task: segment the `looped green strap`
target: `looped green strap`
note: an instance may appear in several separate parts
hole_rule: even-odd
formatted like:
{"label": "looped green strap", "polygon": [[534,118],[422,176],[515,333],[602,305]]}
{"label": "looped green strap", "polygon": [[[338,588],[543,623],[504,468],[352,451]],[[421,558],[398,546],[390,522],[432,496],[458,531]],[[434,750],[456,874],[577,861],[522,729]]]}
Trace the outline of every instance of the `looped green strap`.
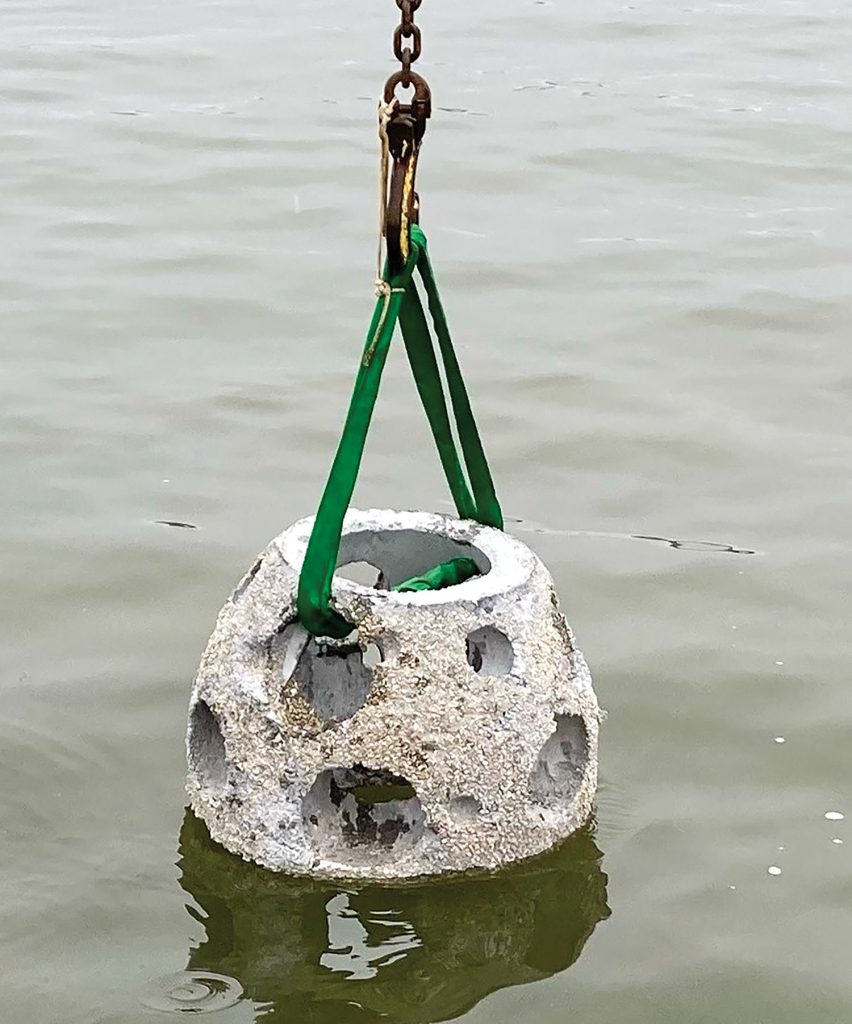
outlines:
{"label": "looped green strap", "polygon": [[[429,258],[426,237],[416,224],[411,230],[411,252],[404,270],[391,280],[376,305],[342,435],[314,523],[299,582],[297,605],[299,619],[312,635],[341,639],[352,631],[352,624],[331,607],[331,588],[337,561],[344,518],[353,494],[388,352],[396,324],[400,323],[407,354],[459,517],[502,529],[503,518],[453,345]],[[448,408],[431,334],[413,277],[415,268],[421,277],[436,335],[470,487],[467,482],[452,433]],[[445,580],[448,574],[433,570],[409,589],[427,589]]]}

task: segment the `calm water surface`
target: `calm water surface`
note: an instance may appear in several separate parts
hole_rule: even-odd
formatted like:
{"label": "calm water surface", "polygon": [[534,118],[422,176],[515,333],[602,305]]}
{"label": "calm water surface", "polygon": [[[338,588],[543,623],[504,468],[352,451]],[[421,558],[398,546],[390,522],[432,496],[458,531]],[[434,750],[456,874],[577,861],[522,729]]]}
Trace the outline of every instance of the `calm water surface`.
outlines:
{"label": "calm water surface", "polygon": [[[131,1024],[214,1008],[225,1022],[576,1022],[580,1024],[836,1024],[852,1017],[852,714],[849,576],[852,550],[852,247],[852,13],[847,3],[773,0],[571,4],[541,0],[427,0],[419,14],[437,107],[421,166],[424,221],[511,525],[550,565],[608,711],[596,827],[551,856],[494,878],[384,890],[274,879],[216,849],[183,808],[183,734],[189,683],[221,602],[268,538],[315,507],[337,436],[372,299],[375,179],[374,100],[387,72],[395,5],[383,2],[4,0],[0,49],[0,307],[2,311],[2,718],[0,722],[0,1020],[14,1024]],[[357,497],[361,503],[447,509],[447,497],[403,357],[393,356]]]}

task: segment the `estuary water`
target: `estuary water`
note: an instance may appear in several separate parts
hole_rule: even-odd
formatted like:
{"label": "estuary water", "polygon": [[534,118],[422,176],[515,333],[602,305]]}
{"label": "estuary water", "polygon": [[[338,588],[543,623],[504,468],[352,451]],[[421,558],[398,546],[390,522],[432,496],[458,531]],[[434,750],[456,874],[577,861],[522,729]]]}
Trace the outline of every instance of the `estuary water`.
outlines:
{"label": "estuary water", "polygon": [[[607,711],[596,822],[557,852],[497,876],[383,889],[279,879],[226,855],[183,810],[184,728],[190,681],[220,605],[270,537],[315,508],[337,438],[373,301],[377,95],[389,72],[395,3],[320,0],[2,0],[0,43],[0,412],[0,658],[0,935],[2,1024],[135,1024],[210,1010],[222,1024],[481,1021],[490,1024],[837,1024],[852,1018],[852,727],[850,585],[852,558],[852,130],[852,8],[835,0],[425,1],[417,14],[435,106],[419,169],[423,221],[510,528],[548,562]],[[356,499],[362,505],[449,510],[448,497],[401,350],[390,361]]]}

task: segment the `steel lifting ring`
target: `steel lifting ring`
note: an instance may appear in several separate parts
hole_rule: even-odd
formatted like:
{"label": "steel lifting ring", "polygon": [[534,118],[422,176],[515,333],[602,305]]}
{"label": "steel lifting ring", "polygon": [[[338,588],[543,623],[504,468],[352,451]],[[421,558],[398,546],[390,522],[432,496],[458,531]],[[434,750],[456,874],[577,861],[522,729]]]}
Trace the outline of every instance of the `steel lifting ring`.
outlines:
{"label": "steel lifting ring", "polygon": [[[409,72],[408,77],[411,85],[414,89],[414,97],[411,104],[399,109],[407,109],[417,121],[425,120],[431,117],[431,90],[424,78],[415,72]],[[397,71],[387,80],[384,91],[384,101],[387,105],[394,100],[397,87],[401,85],[405,85],[404,80],[406,76],[405,71]]]}

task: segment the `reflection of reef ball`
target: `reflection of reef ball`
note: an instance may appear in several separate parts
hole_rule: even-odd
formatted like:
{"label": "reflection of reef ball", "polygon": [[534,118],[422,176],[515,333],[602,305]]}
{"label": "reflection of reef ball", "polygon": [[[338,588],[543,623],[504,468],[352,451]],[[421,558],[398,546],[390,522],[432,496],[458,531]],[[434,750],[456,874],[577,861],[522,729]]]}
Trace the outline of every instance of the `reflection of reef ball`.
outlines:
{"label": "reflection of reef ball", "polygon": [[190,953],[189,972],[212,971],[236,980],[251,1000],[266,1007],[263,1022],[307,1022],[423,1024],[457,1018],[495,990],[545,979],[573,965],[597,924],[609,916],[599,850],[585,829],[548,854],[494,875],[479,875],[424,882],[339,888],[334,882],[277,876],[232,857],[209,840],[205,827],[188,811],[181,835],[181,884],[202,912],[190,911],[203,924],[207,938]]}
{"label": "reflection of reef ball", "polygon": [[335,608],[358,628],[346,641],[316,641],[295,620],[295,591],[312,521],[301,521],[273,541],[224,606],[201,664],[192,697],[188,737],[188,792],[192,806],[206,822],[213,837],[230,850],[275,870],[331,876],[393,878],[497,866],[540,853],[581,826],[588,818],[596,785],[599,711],[588,670],[558,606],[550,576],[541,561],[519,541],[500,531],[430,513],[349,512],[343,530],[339,566],[365,562],[388,589],[456,557],[473,559],[480,574],[445,590],[403,593],[334,578]]}

